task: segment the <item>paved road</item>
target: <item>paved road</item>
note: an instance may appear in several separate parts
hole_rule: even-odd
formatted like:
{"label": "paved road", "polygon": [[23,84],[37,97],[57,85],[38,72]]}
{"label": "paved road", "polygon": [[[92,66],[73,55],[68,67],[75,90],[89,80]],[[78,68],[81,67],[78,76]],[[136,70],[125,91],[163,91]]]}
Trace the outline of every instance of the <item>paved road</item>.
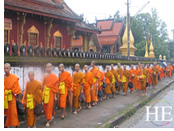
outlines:
{"label": "paved road", "polygon": [[[115,98],[111,98],[108,100],[104,100],[103,102],[99,102],[97,106],[93,107],[90,109],[83,109],[79,114],[75,115],[70,112],[68,108],[67,111],[67,116],[64,120],[60,120],[62,119],[57,115],[61,115],[61,110],[56,111],[56,115],[52,122],[50,127],[53,128],[84,128],[89,127],[87,128],[95,127],[103,123],[111,118],[115,115],[122,111],[126,108],[128,107],[135,102],[142,98],[142,96],[140,96],[140,92],[138,92],[134,94],[127,93],[129,94],[127,96],[123,96],[123,94],[115,96],[117,97]],[[45,127],[46,121],[45,114],[37,119],[37,127],[41,128]],[[172,78],[168,78],[163,80],[159,82],[158,88],[163,87],[165,84],[173,79],[174,79],[174,75]],[[20,123],[20,127],[23,128],[27,128],[26,121]],[[152,93],[152,89],[148,89],[149,94],[149,96],[151,91]]]}
{"label": "paved road", "polygon": [[[149,111],[150,113],[154,113],[155,111],[155,107],[159,106],[158,115],[158,119],[161,120],[162,120],[162,113],[161,106],[169,106],[169,104],[171,104],[172,110],[170,109],[166,109],[166,112],[170,112],[171,110],[171,115],[167,115],[166,114],[165,119],[168,120],[172,118],[173,118],[173,120],[172,121],[154,121],[155,119],[155,115],[150,115],[149,117],[152,121],[153,122],[147,121],[146,122],[147,116],[146,109],[147,108],[143,107],[136,112],[132,117],[124,122],[120,125],[117,127],[122,128],[174,128],[174,85],[173,83],[168,89],[161,93],[146,105],[147,106],[148,106],[153,102],[157,100],[164,100],[168,102],[168,103],[161,101],[155,102],[152,106]],[[170,123],[166,125],[164,125],[168,122]],[[156,126],[158,125],[163,125],[161,126]]]}

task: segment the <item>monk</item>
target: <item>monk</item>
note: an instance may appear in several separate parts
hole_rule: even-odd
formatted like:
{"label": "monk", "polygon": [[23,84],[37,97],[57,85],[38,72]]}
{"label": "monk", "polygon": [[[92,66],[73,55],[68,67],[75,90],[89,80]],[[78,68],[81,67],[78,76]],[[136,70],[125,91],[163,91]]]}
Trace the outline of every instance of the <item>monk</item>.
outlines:
{"label": "monk", "polygon": [[93,106],[97,105],[98,99],[98,88],[99,84],[100,74],[99,70],[95,65],[96,62],[94,61],[92,61],[91,64],[92,69],[90,70],[93,76],[94,82],[92,93],[91,96],[92,94],[92,103],[93,101],[92,106]]}
{"label": "monk", "polygon": [[80,70],[80,66],[81,65],[77,64],[75,66],[75,72],[73,72],[73,87],[74,99],[73,97],[74,102],[74,106],[75,110],[74,113],[75,115],[82,109],[81,104],[79,101],[79,97],[82,92],[83,94],[83,85],[85,81],[84,76],[84,74],[78,70]]}
{"label": "monk", "polygon": [[26,86],[24,92],[22,101],[24,102],[26,99],[27,103],[26,105],[27,111],[27,122],[28,128],[32,127],[32,125],[35,129],[36,127],[36,114],[34,114],[34,109],[37,104],[41,104],[42,100],[42,90],[41,83],[38,81],[34,79],[34,72],[30,71],[28,74],[29,81],[27,81]]}
{"label": "monk", "polygon": [[56,100],[57,102],[57,95],[58,91],[59,79],[56,75],[52,73],[52,64],[50,63],[49,62],[46,66],[46,72],[48,72],[44,74],[44,77],[42,83],[43,92],[44,108],[44,112],[46,115],[47,120],[46,127],[49,127],[50,125],[50,123],[54,117],[55,113],[56,112],[52,109],[54,109],[54,104]]}
{"label": "monk", "polygon": [[139,77],[141,74],[141,72],[138,65],[136,65],[135,76],[135,88],[136,90],[140,90],[140,82]]}
{"label": "monk", "polygon": [[163,71],[161,67],[159,66],[158,70],[159,68],[159,71],[160,81],[163,77]]}
{"label": "monk", "polygon": [[131,93],[133,93],[135,89],[135,70],[133,66],[134,65],[131,65],[130,76],[130,80],[133,84],[133,88],[129,89],[131,90]]}
{"label": "monk", "polygon": [[173,66],[169,63],[169,77],[173,76],[172,75],[173,70]]}
{"label": "monk", "polygon": [[158,84],[158,71],[157,64],[158,63],[154,62],[154,66],[152,68],[153,73],[152,74],[152,84],[154,89],[156,89],[156,85]]}
{"label": "monk", "polygon": [[147,64],[147,68],[149,72],[148,84],[149,88],[152,83],[152,70],[149,65],[150,64]]}
{"label": "monk", "polygon": [[83,86],[84,88],[84,92],[86,100],[85,103],[86,103],[86,107],[83,108],[86,108],[91,109],[91,92],[93,89],[93,82],[94,84],[93,76],[91,72],[89,72],[89,68],[86,64],[84,67],[85,73],[85,82]]}
{"label": "monk", "polygon": [[123,82],[123,88],[124,96],[128,95],[127,94],[128,88],[129,79],[130,77],[130,73],[129,70],[126,69],[126,65],[124,65],[123,68],[124,68],[123,73],[122,84]]}
{"label": "monk", "polygon": [[59,97],[59,105],[61,109],[62,107],[62,114],[61,118],[64,119],[67,114],[66,113],[66,102],[68,91],[68,90],[71,91],[72,83],[72,78],[70,73],[66,71],[65,72],[64,65],[65,64],[60,64],[59,67],[60,74],[59,75],[59,89],[58,93]]}
{"label": "monk", "polygon": [[122,83],[123,69],[121,68],[121,64],[119,63],[117,64],[118,70],[117,68],[118,80],[118,88],[117,89],[119,95],[120,93],[120,88]]}
{"label": "monk", "polygon": [[143,63],[141,66],[141,74],[142,80],[140,80],[140,88],[143,92],[142,96],[147,96],[146,84],[148,80],[149,74],[149,70],[143,66],[145,65]]}
{"label": "monk", "polygon": [[18,127],[19,125],[18,115],[16,105],[16,99],[15,94],[17,97],[18,102],[20,100],[19,95],[21,94],[21,90],[19,84],[19,78],[13,74],[10,73],[11,67],[12,66],[8,63],[5,63],[4,66],[4,73],[5,71],[4,80],[4,93],[5,97],[4,104],[4,115],[6,115],[7,116],[5,124],[5,127],[14,127],[12,126]]}
{"label": "monk", "polygon": [[118,70],[114,69],[114,65],[112,63],[111,66],[111,71],[113,75],[112,88],[111,87],[113,98],[117,97],[115,95],[116,92],[115,83],[118,79],[118,76],[117,71]]}
{"label": "monk", "polygon": [[112,84],[113,75],[110,70],[110,67],[108,66],[106,66],[105,78],[105,82],[107,85],[105,89],[104,90],[105,97],[102,99],[109,99],[109,94],[113,93],[111,92]]}
{"label": "monk", "polygon": [[[99,82],[99,89],[102,93],[103,91],[103,87],[102,89],[104,78],[105,77],[102,71],[99,70],[100,75]],[[98,100],[102,101],[103,97],[102,99],[103,96],[98,98],[100,99]]]}
{"label": "monk", "polygon": [[166,68],[164,67],[162,67],[164,77],[163,75],[163,77],[166,78]]}

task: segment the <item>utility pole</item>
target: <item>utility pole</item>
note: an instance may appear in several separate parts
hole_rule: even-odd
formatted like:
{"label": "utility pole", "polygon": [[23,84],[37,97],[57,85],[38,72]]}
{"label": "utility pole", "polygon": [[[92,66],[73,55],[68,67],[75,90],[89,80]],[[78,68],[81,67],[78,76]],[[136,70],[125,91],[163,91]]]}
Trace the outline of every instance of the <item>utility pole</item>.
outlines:
{"label": "utility pole", "polygon": [[130,24],[129,20],[130,22],[129,11],[129,0],[127,0],[127,52],[128,60],[130,55],[130,49],[129,51],[130,47]]}

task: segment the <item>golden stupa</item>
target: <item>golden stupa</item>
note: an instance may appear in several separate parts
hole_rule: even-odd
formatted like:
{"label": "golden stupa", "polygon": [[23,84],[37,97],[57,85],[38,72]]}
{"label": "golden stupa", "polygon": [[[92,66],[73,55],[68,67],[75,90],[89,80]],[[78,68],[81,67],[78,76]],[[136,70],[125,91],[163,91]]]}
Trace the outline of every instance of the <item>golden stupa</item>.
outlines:
{"label": "golden stupa", "polygon": [[164,54],[163,59],[164,60],[166,60],[166,56]]}
{"label": "golden stupa", "polygon": [[146,41],[146,45],[145,56],[143,57],[148,58],[148,45]]}
{"label": "golden stupa", "polygon": [[150,49],[149,58],[155,58],[154,47],[153,48],[152,37],[151,39],[150,47],[149,51]]}
{"label": "golden stupa", "polygon": [[162,60],[162,55],[159,55],[159,60]]}
{"label": "golden stupa", "polygon": [[[125,30],[123,37],[122,38],[123,45],[120,47],[120,49],[122,53],[122,55],[127,56],[127,52],[128,54],[127,49],[128,49],[127,42],[128,41],[127,34],[128,24],[127,23],[128,23],[127,21]],[[131,29],[131,27],[129,31],[131,32],[129,32],[130,36],[129,38],[130,42],[130,47],[129,45],[130,49],[129,47],[130,56],[134,56],[134,53],[137,48],[134,47],[134,39]]]}

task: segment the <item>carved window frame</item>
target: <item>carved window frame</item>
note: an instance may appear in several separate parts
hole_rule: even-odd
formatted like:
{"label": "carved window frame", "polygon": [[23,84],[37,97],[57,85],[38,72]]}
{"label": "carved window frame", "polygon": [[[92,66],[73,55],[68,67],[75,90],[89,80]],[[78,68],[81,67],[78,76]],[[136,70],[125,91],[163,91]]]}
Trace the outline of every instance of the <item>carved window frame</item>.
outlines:
{"label": "carved window frame", "polygon": [[61,38],[60,49],[62,49],[63,41],[63,36],[59,30],[58,30],[53,34],[54,40],[54,48],[56,46],[55,39],[56,41],[56,37],[60,37]]}
{"label": "carved window frame", "polygon": [[39,45],[39,32],[37,28],[33,25],[32,24],[31,28],[30,28],[27,30],[28,34],[28,45],[31,45],[32,46],[30,42],[31,36],[31,34],[37,34],[37,40],[36,45]]}
{"label": "carved window frame", "polygon": [[[8,36],[6,43],[7,41],[10,45],[10,32],[12,29],[12,20],[10,19],[4,18],[4,31],[7,31],[7,36],[8,34],[7,38]],[[5,34],[4,33],[4,35],[5,35]],[[4,39],[5,39],[5,38],[4,37]]]}

